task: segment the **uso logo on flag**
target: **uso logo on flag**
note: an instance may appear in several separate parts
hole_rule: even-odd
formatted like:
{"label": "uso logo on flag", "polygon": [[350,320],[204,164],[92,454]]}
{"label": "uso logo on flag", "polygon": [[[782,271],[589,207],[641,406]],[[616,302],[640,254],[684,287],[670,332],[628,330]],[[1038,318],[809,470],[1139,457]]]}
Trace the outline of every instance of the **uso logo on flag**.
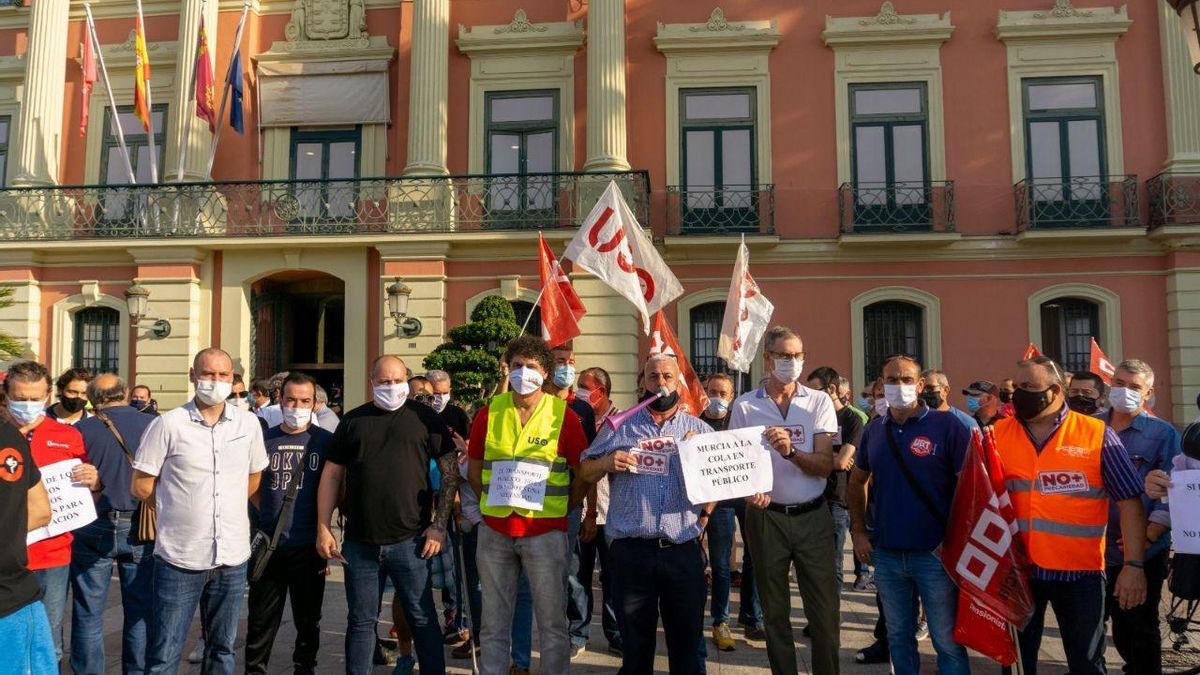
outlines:
{"label": "uso logo on flag", "polygon": [[921,457],[929,456],[934,451],[934,445],[931,440],[923,436],[919,436],[911,441],[910,446],[910,451],[914,456]]}

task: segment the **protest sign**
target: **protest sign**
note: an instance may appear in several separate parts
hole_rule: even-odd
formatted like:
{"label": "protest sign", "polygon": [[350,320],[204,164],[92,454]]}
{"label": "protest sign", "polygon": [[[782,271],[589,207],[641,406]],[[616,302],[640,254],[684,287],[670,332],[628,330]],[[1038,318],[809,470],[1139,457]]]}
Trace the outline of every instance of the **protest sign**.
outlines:
{"label": "protest sign", "polygon": [[1171,476],[1173,487],[1168,490],[1168,499],[1172,524],[1173,546],[1177,554],[1200,554],[1200,470],[1185,470],[1183,471],[1174,471]]}
{"label": "protest sign", "polygon": [[679,453],[689,499],[694,505],[768,492],[774,487],[770,455],[772,451],[763,434],[765,427],[757,426],[741,429],[696,435],[679,443]]}
{"label": "protest sign", "polygon": [[550,466],[517,461],[506,460],[493,462],[486,498],[488,506],[496,507],[505,506],[536,511],[543,509]]}
{"label": "protest sign", "polygon": [[629,472],[637,474],[664,476],[670,475],[670,459],[671,455],[677,452],[677,447],[673,437],[663,436],[640,441],[637,447],[630,448],[629,454],[635,465]]}
{"label": "protest sign", "polygon": [[47,525],[29,532],[27,536],[27,545],[80,528],[96,520],[97,516],[94,503],[89,489],[81,484],[74,483],[71,477],[72,468],[82,463],[78,458],[58,462],[39,468],[42,475],[42,482],[48,495],[51,509],[51,522]]}

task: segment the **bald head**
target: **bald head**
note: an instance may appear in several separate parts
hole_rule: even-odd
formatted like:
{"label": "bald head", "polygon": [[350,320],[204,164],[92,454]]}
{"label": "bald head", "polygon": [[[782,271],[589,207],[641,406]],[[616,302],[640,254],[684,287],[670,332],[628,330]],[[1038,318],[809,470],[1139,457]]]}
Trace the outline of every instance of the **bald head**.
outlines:
{"label": "bald head", "polygon": [[87,389],[87,397],[93,408],[100,409],[125,404],[128,391],[125,383],[118,375],[111,373],[102,373],[89,382]]}
{"label": "bald head", "polygon": [[202,350],[195,356],[190,375],[193,382],[200,380],[213,380],[227,382],[233,382],[233,364],[231,356],[222,349],[210,347]]}
{"label": "bald head", "polygon": [[402,359],[393,355],[382,355],[373,362],[370,374],[372,384],[378,386],[383,385],[403,383],[408,380],[408,369]]}

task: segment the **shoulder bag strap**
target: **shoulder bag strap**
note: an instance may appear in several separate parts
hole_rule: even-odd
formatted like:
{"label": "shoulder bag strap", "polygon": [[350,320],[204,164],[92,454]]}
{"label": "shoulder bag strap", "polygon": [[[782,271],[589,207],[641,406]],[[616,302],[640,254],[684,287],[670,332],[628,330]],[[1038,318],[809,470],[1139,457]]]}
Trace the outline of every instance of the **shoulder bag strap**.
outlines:
{"label": "shoulder bag strap", "polygon": [[931,499],[917,481],[910,468],[905,461],[898,447],[890,420],[885,419],[883,423],[887,436],[888,444],[894,459],[909,485],[925,508],[944,529],[947,524],[947,516],[936,507]]}
{"label": "shoulder bag strap", "polygon": [[286,493],[282,507],[268,547],[268,551],[274,551],[281,537],[284,528],[295,506],[295,497],[306,470],[307,458],[311,449],[312,439],[311,434],[308,442],[307,442],[299,464],[299,476],[293,480]]}
{"label": "shoulder bag strap", "polygon": [[134,460],[133,455],[129,449],[121,434],[108,416],[97,409],[95,415],[109,430],[114,436],[122,448],[127,459],[132,467]]}

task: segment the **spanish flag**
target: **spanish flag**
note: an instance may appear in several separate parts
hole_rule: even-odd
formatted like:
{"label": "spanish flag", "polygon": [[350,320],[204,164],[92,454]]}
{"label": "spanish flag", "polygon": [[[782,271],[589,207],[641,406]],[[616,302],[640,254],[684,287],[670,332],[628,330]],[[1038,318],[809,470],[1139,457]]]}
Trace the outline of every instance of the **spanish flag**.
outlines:
{"label": "spanish flag", "polygon": [[135,76],[134,109],[135,116],[141,121],[145,130],[151,132],[151,118],[149,100],[149,90],[151,75],[150,64],[146,46],[145,33],[142,17],[140,11],[136,18],[134,51],[135,55]]}
{"label": "spanish flag", "polygon": [[209,48],[204,23],[203,15],[200,20],[197,60],[195,66],[195,88],[196,116],[208,122],[210,132],[215,132],[216,124],[216,112],[214,106],[213,72]]}

